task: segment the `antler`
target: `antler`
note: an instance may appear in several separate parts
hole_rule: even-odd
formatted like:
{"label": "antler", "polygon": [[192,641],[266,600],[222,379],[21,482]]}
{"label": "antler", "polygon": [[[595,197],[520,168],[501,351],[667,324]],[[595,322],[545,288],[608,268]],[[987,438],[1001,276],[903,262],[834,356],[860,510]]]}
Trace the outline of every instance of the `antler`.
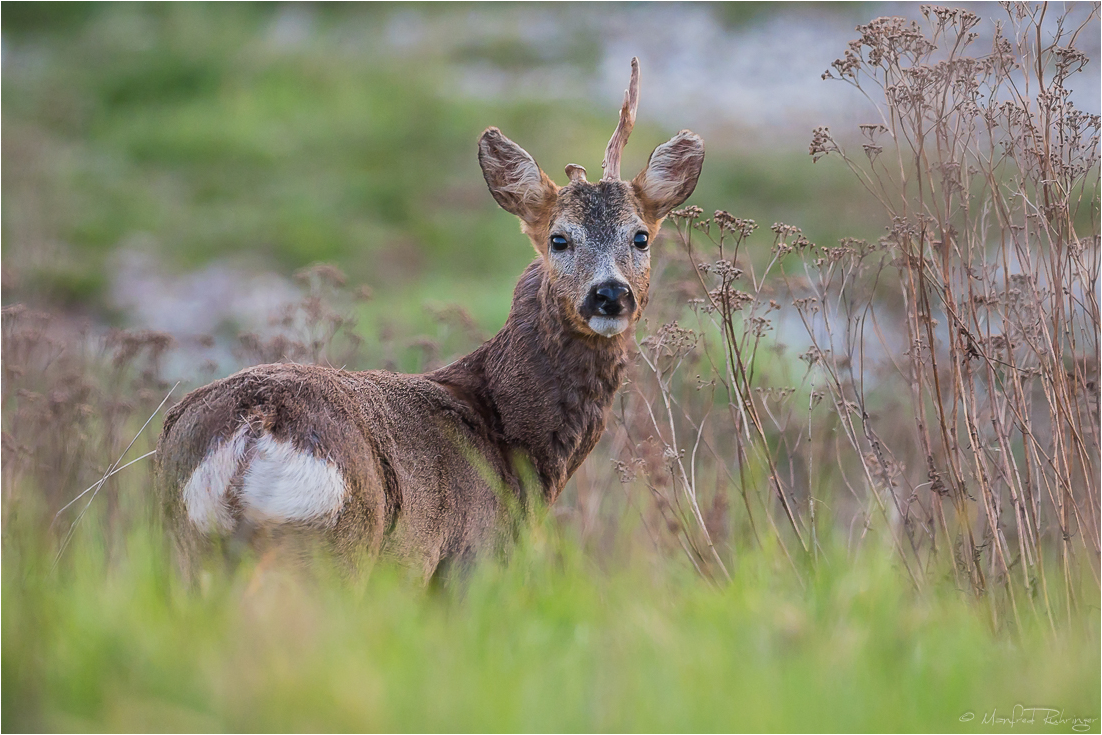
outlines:
{"label": "antler", "polygon": [[632,71],[628,90],[626,90],[618,124],[607,146],[602,167],[605,171],[602,180],[620,180],[620,172],[621,154],[635,123],[639,94],[639,61],[637,57],[633,57],[631,63]]}

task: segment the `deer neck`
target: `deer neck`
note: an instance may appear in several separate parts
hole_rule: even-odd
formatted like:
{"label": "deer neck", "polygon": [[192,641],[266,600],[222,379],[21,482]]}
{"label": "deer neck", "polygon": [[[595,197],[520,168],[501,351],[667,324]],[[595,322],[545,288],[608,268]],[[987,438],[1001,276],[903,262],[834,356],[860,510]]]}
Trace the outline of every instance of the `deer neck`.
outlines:
{"label": "deer neck", "polygon": [[473,407],[482,420],[482,430],[490,440],[502,447],[515,466],[518,459],[530,461],[540,479],[545,502],[551,503],[603,433],[609,407],[620,386],[628,358],[626,333],[612,338],[580,335],[574,330],[551,293],[542,260],[538,260],[528,267],[516,287],[510,316],[500,332],[468,356],[427,376]]}

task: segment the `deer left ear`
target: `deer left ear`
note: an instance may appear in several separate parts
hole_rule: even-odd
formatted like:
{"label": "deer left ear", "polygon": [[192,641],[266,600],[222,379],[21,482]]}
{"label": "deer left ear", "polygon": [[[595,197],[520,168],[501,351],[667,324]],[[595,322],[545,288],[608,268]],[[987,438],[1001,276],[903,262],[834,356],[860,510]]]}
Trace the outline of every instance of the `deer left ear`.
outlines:
{"label": "deer left ear", "polygon": [[642,201],[648,215],[657,220],[664,218],[668,213],[687,199],[693,192],[700,174],[705,154],[703,141],[698,135],[687,130],[683,130],[670,140],[654,149],[647,165],[632,181],[633,188]]}
{"label": "deer left ear", "polygon": [[534,228],[548,213],[555,200],[558,188],[540,168],[530,154],[505,136],[495,127],[490,127],[482,135],[479,142],[479,161],[490,192],[502,208],[520,218],[528,228]]}

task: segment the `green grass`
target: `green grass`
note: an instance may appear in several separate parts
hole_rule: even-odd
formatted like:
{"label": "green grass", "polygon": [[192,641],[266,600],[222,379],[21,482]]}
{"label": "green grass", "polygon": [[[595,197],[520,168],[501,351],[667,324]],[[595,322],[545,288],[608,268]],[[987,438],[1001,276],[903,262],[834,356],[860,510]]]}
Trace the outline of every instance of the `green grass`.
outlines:
{"label": "green grass", "polygon": [[[1043,620],[1026,616],[1020,629],[993,628],[988,606],[953,591],[948,582],[917,594],[893,565],[888,551],[871,544],[853,559],[831,550],[802,583],[781,556],[767,549],[742,551],[734,565],[734,582],[713,588],[675,561],[637,554],[596,556],[555,523],[538,524],[508,561],[483,564],[464,586],[425,591],[398,570],[381,566],[361,585],[297,577],[246,562],[230,575],[207,575],[197,589],[188,590],[168,571],[158,533],[145,521],[118,522],[108,534],[90,517],[54,572],[51,552],[25,516],[7,528],[3,562],[3,730],[494,731],[992,731],[980,721],[986,712],[1008,717],[1015,704],[1053,707],[1078,718],[1099,716],[1098,601],[1086,601],[1052,632]],[[1070,727],[1044,727],[1039,720],[1033,728],[1018,722],[1014,730],[1068,732]]]}

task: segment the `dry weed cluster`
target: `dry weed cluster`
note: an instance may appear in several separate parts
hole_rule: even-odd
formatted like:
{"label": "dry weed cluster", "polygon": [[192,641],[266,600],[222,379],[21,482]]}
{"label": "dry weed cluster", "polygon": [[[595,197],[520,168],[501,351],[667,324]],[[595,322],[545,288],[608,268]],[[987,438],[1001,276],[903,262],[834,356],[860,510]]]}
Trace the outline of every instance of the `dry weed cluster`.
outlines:
{"label": "dry weed cluster", "polygon": [[[852,552],[871,534],[883,536],[917,587],[949,566],[959,588],[1004,599],[1015,617],[1024,605],[1052,617],[1054,594],[1070,609],[1084,582],[1096,596],[1099,582],[1099,116],[1082,113],[1072,103],[1067,81],[1088,63],[1074,42],[1098,22],[1097,5],[1083,23],[1071,28],[1067,14],[1045,24],[1046,7],[1012,3],[993,31],[989,51],[977,51],[979,18],[967,11],[923,6],[926,24],[884,17],[865,25],[824,79],[842,80],[868,97],[877,121],[861,126],[862,151],[845,151],[826,127],[815,129],[810,155],[842,159],[880,204],[891,226],[877,244],[847,239],[832,247],[811,244],[795,226],[774,223],[771,260],[755,270],[749,240],[757,225],[718,210],[710,219],[693,206],[674,213],[680,250],[670,253],[658,273],[689,295],[694,331],[670,321],[640,343],[648,379],[637,382],[621,419],[632,457],[618,465],[625,479],[642,477],[655,498],[655,507],[697,567],[708,577],[728,574],[715,545],[732,534],[780,544],[792,561],[816,558],[823,533],[843,530]],[[717,540],[713,521],[726,485],[736,488],[745,512]],[[785,356],[786,345],[802,345],[799,364]]]}
{"label": "dry weed cluster", "polygon": [[[164,360],[174,345],[173,337],[159,332],[114,330],[95,336],[89,326],[17,305],[2,309],[3,386],[2,407],[3,524],[7,533],[12,512],[44,518],[69,504],[83,488],[93,486],[125,450],[141,420],[150,416],[172,387],[162,377]],[[105,517],[149,520],[144,510],[116,513],[114,493],[104,493]],[[71,524],[48,523],[58,534],[43,534],[41,540],[63,538]],[[75,515],[81,513],[91,498],[72,505]]]}

